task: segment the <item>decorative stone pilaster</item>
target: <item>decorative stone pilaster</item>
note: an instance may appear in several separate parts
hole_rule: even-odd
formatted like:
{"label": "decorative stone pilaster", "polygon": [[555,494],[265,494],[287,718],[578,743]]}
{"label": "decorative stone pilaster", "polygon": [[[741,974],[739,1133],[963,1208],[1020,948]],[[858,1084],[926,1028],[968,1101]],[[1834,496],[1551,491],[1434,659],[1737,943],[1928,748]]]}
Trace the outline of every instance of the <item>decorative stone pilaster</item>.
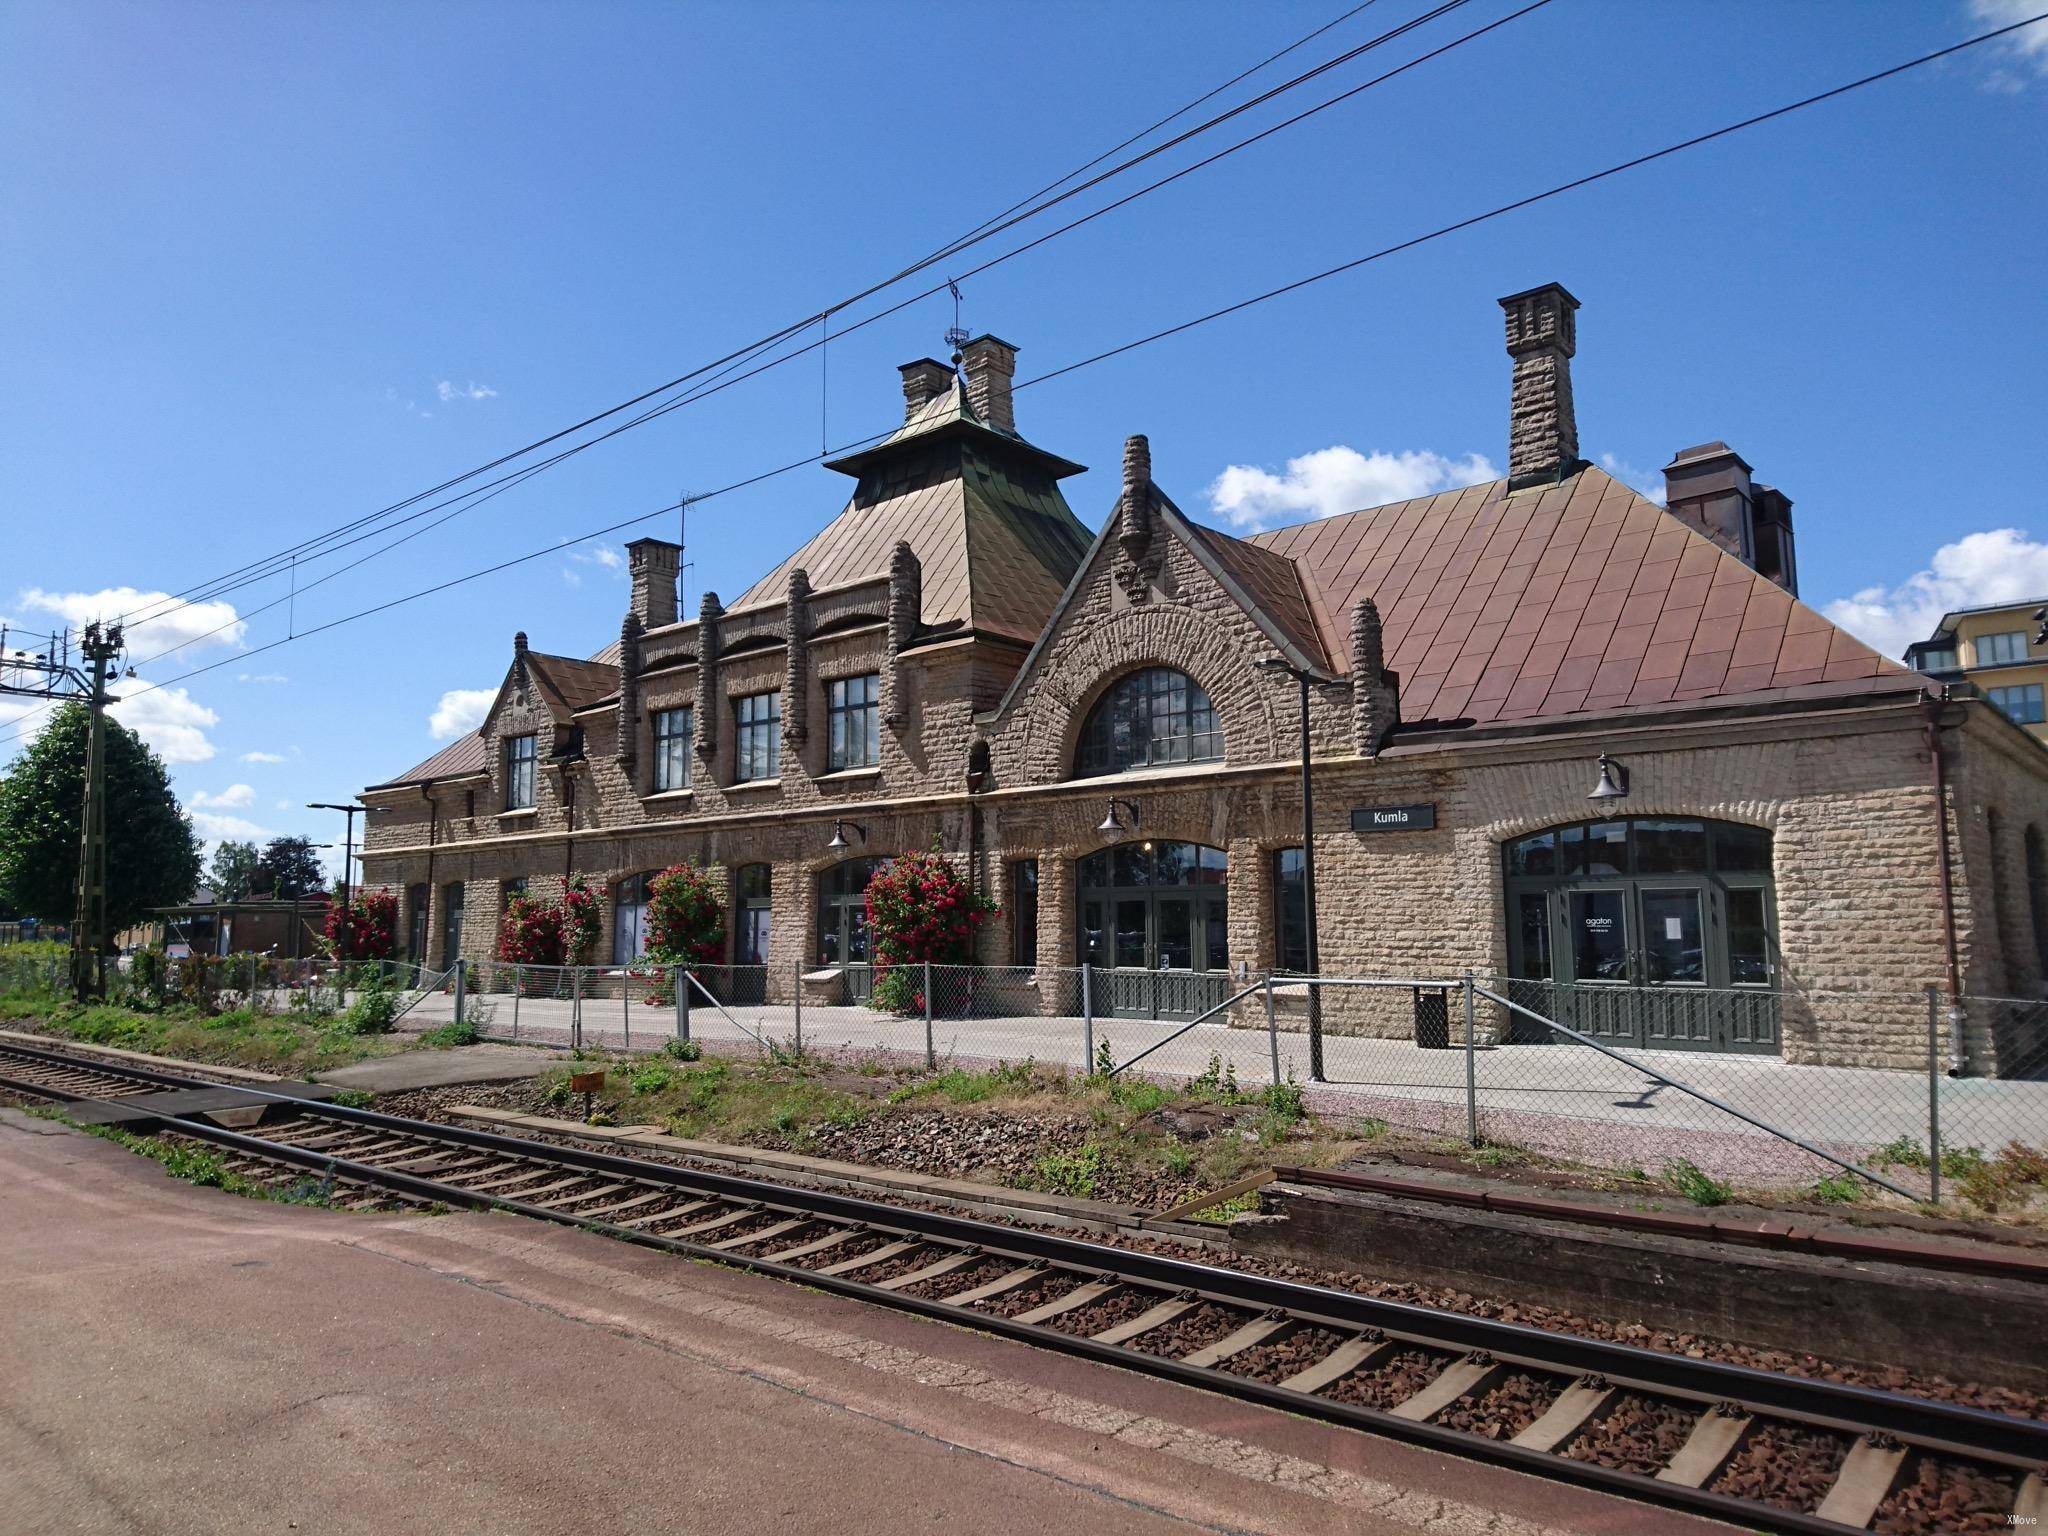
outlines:
{"label": "decorative stone pilaster", "polygon": [[810,624],[810,598],[812,590],[805,570],[799,566],[790,572],[786,592],[786,667],[781,706],[782,741],[785,761],[795,763],[808,734],[809,674],[807,659]]}
{"label": "decorative stone pilaster", "polygon": [[709,771],[715,768],[723,701],[719,685],[719,662],[723,608],[715,592],[707,591],[702,595],[697,630],[698,658],[698,681],[693,719],[695,753]]}
{"label": "decorative stone pilaster", "polygon": [[1352,685],[1355,749],[1364,757],[1376,757],[1399,722],[1398,677],[1385,667],[1382,622],[1375,603],[1367,596],[1356,603],[1352,617]]}
{"label": "decorative stone pilaster", "polygon": [[914,637],[921,619],[921,563],[907,541],[898,541],[892,552],[889,574],[888,611],[888,656],[883,679],[883,718],[893,727],[901,727],[909,717],[908,691],[901,656]]}
{"label": "decorative stone pilaster", "polygon": [[1117,516],[1118,553],[1111,576],[1131,607],[1149,603],[1163,563],[1163,551],[1157,548],[1149,440],[1143,433],[1127,437],[1123,456],[1122,487]]}
{"label": "decorative stone pilaster", "polygon": [[616,760],[629,783],[636,782],[638,731],[640,709],[638,676],[640,671],[642,623],[637,611],[629,610],[621,624],[619,667],[619,693],[616,716]]}

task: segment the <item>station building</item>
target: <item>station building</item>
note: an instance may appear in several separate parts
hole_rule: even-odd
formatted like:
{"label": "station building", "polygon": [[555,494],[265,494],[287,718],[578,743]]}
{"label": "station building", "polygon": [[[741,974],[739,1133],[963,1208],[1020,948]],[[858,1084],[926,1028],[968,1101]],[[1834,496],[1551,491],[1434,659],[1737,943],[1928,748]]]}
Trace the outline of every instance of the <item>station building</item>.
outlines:
{"label": "station building", "polygon": [[[1503,978],[1582,1031],[1621,1045],[1778,1054],[1793,1062],[1924,1068],[1929,1044],[1921,988],[2035,999],[2048,981],[2048,754],[1980,695],[1885,659],[1799,602],[1791,501],[1720,441],[1676,454],[1661,507],[1581,457],[1570,383],[1579,301],[1555,283],[1502,299],[1511,369],[1506,478],[1239,538],[1196,523],[1152,477],[1146,437],[1126,440],[1119,496],[1091,532],[1060,491],[1080,467],[1019,434],[1010,389],[1017,349],[990,335],[966,343],[954,368],[925,358],[902,368],[905,420],[894,436],[824,466],[853,484],[838,516],[729,604],[707,591],[693,617],[678,613],[679,546],[651,538],[629,544],[632,596],[616,641],[587,657],[535,650],[522,632],[481,728],[361,796],[372,807],[363,877],[399,892],[403,941],[421,959],[485,958],[508,892],[558,890],[571,871],[607,888],[605,957],[634,955],[650,873],[690,860],[729,882],[732,961],[763,966],[770,999],[835,972],[853,989],[866,955],[862,889],[880,859],[935,843],[1003,904],[977,959],[1017,968],[1019,1008],[1048,1007],[1070,967],[1094,965],[1098,1010],[1185,1018],[1225,996],[1237,976],[1307,967],[1300,827],[1303,680],[1312,768],[1319,966],[1329,976]],[[1995,1072],[2014,1049],[1996,1012],[1972,1011],[1952,1046],[1970,1071]],[[1398,1010],[1331,1006],[1327,1028],[1405,1034]]]}

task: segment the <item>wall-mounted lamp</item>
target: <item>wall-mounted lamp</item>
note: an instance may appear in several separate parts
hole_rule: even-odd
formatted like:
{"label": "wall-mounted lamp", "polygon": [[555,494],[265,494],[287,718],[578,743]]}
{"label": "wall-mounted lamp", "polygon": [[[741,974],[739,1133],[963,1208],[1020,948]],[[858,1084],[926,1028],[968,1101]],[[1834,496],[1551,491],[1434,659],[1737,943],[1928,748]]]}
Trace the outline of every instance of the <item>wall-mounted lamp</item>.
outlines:
{"label": "wall-mounted lamp", "polygon": [[1627,767],[1603,752],[1598,758],[1599,778],[1588,799],[1597,801],[1624,798],[1629,794],[1629,776]]}
{"label": "wall-mounted lamp", "polygon": [[846,851],[850,846],[845,836],[845,829],[851,827],[864,845],[868,839],[867,829],[862,824],[835,820],[834,825],[834,836],[827,846],[828,851]]}
{"label": "wall-mounted lamp", "polygon": [[[1136,827],[1140,821],[1139,807],[1132,801],[1112,797],[1108,799],[1105,818],[1096,829],[1098,834],[1104,836],[1116,836]],[[1119,806],[1129,813],[1129,828],[1118,816]]]}

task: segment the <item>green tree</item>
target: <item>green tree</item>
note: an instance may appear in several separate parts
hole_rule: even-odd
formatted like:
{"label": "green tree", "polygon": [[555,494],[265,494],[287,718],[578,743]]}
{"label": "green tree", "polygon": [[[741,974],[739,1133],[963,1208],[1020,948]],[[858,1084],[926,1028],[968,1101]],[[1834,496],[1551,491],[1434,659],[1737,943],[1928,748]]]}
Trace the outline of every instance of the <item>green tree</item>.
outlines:
{"label": "green tree", "polygon": [[[31,914],[46,922],[68,923],[74,915],[83,789],[89,722],[85,706],[67,702],[0,778],[0,905]],[[165,765],[133,732],[110,718],[105,723],[108,918],[111,932],[132,925],[153,908],[188,901],[201,881],[201,843],[173,794]]]}
{"label": "green tree", "polygon": [[264,849],[257,864],[258,885],[266,885],[276,900],[296,900],[319,894],[327,885],[317,856],[309,839],[302,837],[279,837],[271,840]]}
{"label": "green tree", "polygon": [[230,900],[251,894],[259,863],[259,852],[254,842],[225,840],[215,850],[207,867],[206,879],[221,900]]}

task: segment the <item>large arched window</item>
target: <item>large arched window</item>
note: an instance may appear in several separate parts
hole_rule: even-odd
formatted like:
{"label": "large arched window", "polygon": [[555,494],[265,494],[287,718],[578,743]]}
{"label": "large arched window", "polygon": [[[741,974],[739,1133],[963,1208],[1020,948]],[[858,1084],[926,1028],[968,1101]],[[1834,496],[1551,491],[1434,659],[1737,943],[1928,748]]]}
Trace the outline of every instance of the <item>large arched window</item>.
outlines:
{"label": "large arched window", "polygon": [[1154,666],[1119,679],[1095,707],[1082,730],[1077,755],[1076,774],[1083,777],[1118,773],[1138,768],[1221,759],[1224,755],[1224,738],[1207,691],[1185,674],[1170,668]]}

